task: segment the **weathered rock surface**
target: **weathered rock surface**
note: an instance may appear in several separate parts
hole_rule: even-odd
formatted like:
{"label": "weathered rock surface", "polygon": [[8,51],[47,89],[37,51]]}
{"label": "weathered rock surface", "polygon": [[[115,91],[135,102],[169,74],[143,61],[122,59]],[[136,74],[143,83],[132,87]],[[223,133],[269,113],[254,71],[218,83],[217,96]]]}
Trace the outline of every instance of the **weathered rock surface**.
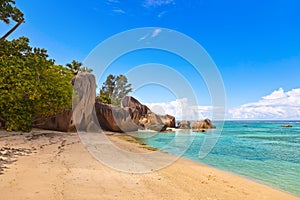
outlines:
{"label": "weathered rock surface", "polygon": [[33,123],[33,127],[38,128],[50,130],[63,131],[65,132],[76,131],[74,124],[73,126],[72,115],[72,110],[70,109],[68,109],[54,116],[47,117],[43,117],[41,116],[36,118]]}
{"label": "weathered rock surface", "polygon": [[191,129],[190,124],[190,122],[186,120],[183,120],[178,122],[178,127],[176,128],[183,129]]}
{"label": "weathered rock surface", "polygon": [[166,126],[166,127],[173,128],[175,128],[176,124],[175,117],[172,116],[167,114],[168,115],[159,115],[160,118],[163,124],[164,123]]}
{"label": "weathered rock surface", "polygon": [[139,128],[158,131],[165,131],[167,127],[175,127],[175,117],[168,115],[160,116],[152,112],[147,106],[142,104],[135,98],[128,96],[124,98],[121,103],[121,107],[117,107],[105,104],[98,101],[95,102],[96,96],[96,83],[94,75],[89,73],[79,73],[72,81],[72,83],[77,95],[73,103],[73,110],[67,110],[62,113],[47,118],[45,117],[41,117],[35,121],[34,126],[39,128],[63,131],[70,131],[74,130],[85,131],[96,131],[100,128],[104,130],[119,132],[126,132],[137,131]]}
{"label": "weathered rock surface", "polygon": [[145,128],[145,129],[157,131],[165,131],[167,127],[162,121],[159,115],[158,115],[154,113],[148,113],[144,118],[148,119],[147,120],[147,122],[143,124]]}
{"label": "weathered rock surface", "polygon": [[138,111],[138,112],[140,116],[144,116],[152,111],[145,105],[141,104],[138,100],[133,97],[129,96],[125,96],[122,100],[121,102],[121,106],[122,108],[127,107],[131,108],[134,112],[134,110]]}
{"label": "weathered rock surface", "polygon": [[206,129],[212,129],[216,128],[216,126],[212,124],[211,120],[209,119],[205,119],[203,120],[195,121],[191,123],[190,122],[186,120],[181,120],[183,121],[178,122],[178,127],[176,128],[183,129],[191,129],[195,132],[205,132]]}
{"label": "weathered rock surface", "polygon": [[206,129],[213,129],[217,127],[211,123],[211,120],[207,119],[203,119],[205,120],[196,121],[191,123],[191,127],[194,131]]}
{"label": "weathered rock surface", "polygon": [[97,130],[97,125],[98,123],[96,117],[94,108],[96,96],[96,90],[97,86],[96,85],[95,77],[92,73],[82,72],[84,73],[79,73],[72,82],[73,83],[73,87],[77,94],[77,101],[73,100],[73,122],[76,127],[77,130],[84,131]]}
{"label": "weathered rock surface", "polygon": [[121,103],[122,108],[124,108],[129,107],[132,111],[132,118],[133,120],[139,127],[151,130],[160,131],[165,131],[167,127],[175,127],[175,117],[168,115],[161,116],[154,113],[145,105],[141,104],[138,100],[133,97],[129,96],[125,96],[127,97],[124,97]]}
{"label": "weathered rock surface", "polygon": [[83,131],[92,130],[97,130],[97,121],[94,108],[96,93],[96,83],[94,75],[86,72],[82,72],[84,73],[80,73],[71,81],[75,91],[77,92],[77,99],[75,103],[73,100],[73,112],[71,109],[63,111],[63,112],[53,116],[47,117],[39,117],[34,121],[33,126],[34,127],[45,129],[61,131],[66,131],[64,132],[79,130]]}
{"label": "weathered rock surface", "polygon": [[123,108],[115,107],[110,105],[104,104],[100,102],[95,102],[95,107],[97,118],[99,122],[101,129],[116,132],[126,132],[137,131],[138,129],[138,125],[134,123],[134,122],[131,117],[132,115],[132,110],[129,108]]}

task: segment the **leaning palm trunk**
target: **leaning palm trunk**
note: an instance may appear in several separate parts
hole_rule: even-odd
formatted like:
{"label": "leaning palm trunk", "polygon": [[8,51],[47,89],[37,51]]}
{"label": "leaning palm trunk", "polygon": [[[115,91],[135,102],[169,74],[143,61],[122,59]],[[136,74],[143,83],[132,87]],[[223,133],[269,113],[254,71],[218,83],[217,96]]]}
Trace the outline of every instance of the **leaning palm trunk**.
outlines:
{"label": "leaning palm trunk", "polygon": [[7,32],[4,36],[0,38],[0,41],[3,41],[11,34],[24,22],[24,18],[22,18],[12,29]]}

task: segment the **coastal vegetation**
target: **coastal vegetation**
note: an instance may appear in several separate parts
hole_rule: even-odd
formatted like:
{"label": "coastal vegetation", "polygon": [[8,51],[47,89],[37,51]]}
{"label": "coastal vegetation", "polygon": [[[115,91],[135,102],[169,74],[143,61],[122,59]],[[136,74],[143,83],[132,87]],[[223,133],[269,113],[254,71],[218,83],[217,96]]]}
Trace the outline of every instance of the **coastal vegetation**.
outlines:
{"label": "coastal vegetation", "polygon": [[121,100],[126,96],[132,91],[131,85],[132,84],[128,83],[127,77],[124,75],[118,75],[118,76],[110,74],[111,75],[108,75],[105,82],[104,82],[100,91],[100,100],[102,103],[111,104],[118,106],[121,104]]}
{"label": "coastal vegetation", "polygon": [[74,59],[71,63],[67,63],[66,66],[73,74],[74,75],[76,75],[81,72],[87,72],[91,73],[93,70],[87,67],[83,66],[83,63],[79,62],[75,60]]}
{"label": "coastal vegetation", "polygon": [[[23,36],[19,38],[10,41],[6,39],[8,35],[12,33],[17,27],[15,27],[2,37],[0,41],[0,125],[9,131],[30,131],[32,127],[32,122],[39,116],[47,116],[54,115],[70,107],[72,99],[72,86],[70,83],[73,76],[79,72],[86,71],[92,71],[88,68],[82,66],[82,63],[74,61],[66,67],[56,64],[54,59],[50,59],[46,49],[41,48],[31,47],[29,43],[29,38]],[[0,20],[9,25],[12,21],[16,22],[20,25],[24,20],[24,15],[15,5],[15,1],[9,0],[1,1],[0,14]]]}
{"label": "coastal vegetation", "polygon": [[21,37],[11,41],[5,40],[0,43],[0,112],[1,120],[6,130],[13,131],[31,131],[32,122],[37,115],[52,115],[61,111],[71,105],[72,89],[70,82],[72,75],[71,71],[61,65],[55,64],[54,60],[49,58],[45,49],[29,47],[29,39],[25,37]]}
{"label": "coastal vegetation", "polygon": [[[30,39],[24,36],[9,41],[7,37],[13,33],[25,20],[24,15],[15,5],[15,1],[11,0],[1,1],[0,14],[0,20],[6,24],[16,23],[16,25],[4,35],[0,38],[0,126],[8,131],[31,131],[32,125],[43,120],[49,116],[54,116],[71,109],[73,88],[71,83],[78,73],[85,72],[91,73],[93,70],[85,66],[80,62],[74,60],[64,66],[55,63],[55,59],[50,59],[46,49],[34,47],[30,46]],[[107,78],[102,87],[98,98],[102,102],[107,104],[120,105],[122,98],[132,91],[131,84],[129,84],[126,76],[122,75],[110,75]]]}

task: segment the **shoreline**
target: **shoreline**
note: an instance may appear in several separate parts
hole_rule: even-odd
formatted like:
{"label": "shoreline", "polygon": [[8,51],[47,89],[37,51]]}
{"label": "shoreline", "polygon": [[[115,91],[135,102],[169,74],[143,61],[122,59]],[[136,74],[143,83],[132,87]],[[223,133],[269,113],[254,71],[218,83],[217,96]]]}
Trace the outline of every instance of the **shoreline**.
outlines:
{"label": "shoreline", "polygon": [[[283,190],[279,188],[271,187],[273,186],[269,185],[268,184],[250,177],[248,177],[245,175],[238,174],[230,171],[224,170],[218,168],[205,163],[200,162],[190,159],[183,157],[179,157],[175,162],[180,159],[184,160],[200,165],[211,168],[213,168],[213,169],[224,173],[224,172],[234,176],[236,176],[243,179],[254,182],[260,185],[270,187],[270,188],[281,192],[286,193],[293,196],[297,198],[300,198],[300,196],[297,196],[297,195],[287,191]],[[157,151],[158,151],[172,155],[173,156],[177,156],[168,152],[157,149]],[[172,131],[180,130],[184,131],[187,129],[178,129],[172,128],[171,127]],[[140,142],[136,137],[135,139],[139,142]],[[134,137],[133,135],[132,137]],[[152,147],[151,145],[150,147]],[[155,148],[154,146],[153,148]]]}
{"label": "shoreline", "polygon": [[[263,182],[247,176],[245,175],[238,174],[233,172],[221,169],[218,168],[205,163],[199,162],[183,157],[180,158],[183,159],[187,160],[191,162],[195,162],[193,163],[198,164],[211,168],[214,168],[212,169],[216,170],[227,173],[231,175],[239,177],[243,179],[250,180],[248,181],[254,182],[261,185],[266,186],[272,189],[294,196],[298,198],[300,198],[300,196],[298,196],[295,194],[288,191],[283,190],[279,188],[274,187],[268,184]],[[166,153],[170,154],[171,153],[165,152]],[[172,153],[171,155],[173,155]]]}
{"label": "shoreline", "polygon": [[[82,144],[77,133],[64,133],[52,131],[34,129],[31,133],[8,133],[4,131],[0,131],[0,146],[23,150],[28,149],[27,153],[16,152],[17,156],[11,155],[16,161],[6,165],[7,169],[4,169],[3,174],[0,174],[0,182],[1,196],[5,199],[82,199],[116,199],[300,199],[300,197],[294,195],[271,187],[236,174],[218,169],[211,166],[184,158],[180,158],[169,166],[149,174],[130,174],[116,171],[95,160],[87,151]],[[133,141],[128,141],[128,136],[123,136],[119,134],[104,132],[117,147],[133,152],[146,153],[150,151],[143,144]]]}
{"label": "shoreline", "polygon": [[[248,180],[264,186],[266,186],[278,191],[289,194],[296,197],[300,198],[300,196],[298,196],[295,194],[288,191],[286,191],[280,188],[277,188],[273,186],[272,185],[256,179],[249,177],[245,175],[240,174],[225,170],[217,168],[217,167],[201,162],[197,161],[187,158],[183,157],[179,157],[176,161],[179,159],[183,159],[194,163],[197,164],[212,168],[219,171],[231,174],[231,175],[240,177],[241,178],[246,179]],[[173,156],[177,157],[177,156],[165,151],[163,151],[159,149],[156,150],[158,151],[169,154]],[[179,130],[185,131],[187,129],[172,129],[172,131]],[[138,142],[143,143],[136,138],[135,138]],[[147,144],[146,144],[147,146],[149,145]],[[134,137],[133,135],[132,137]],[[151,145],[150,147],[152,147]],[[154,146],[153,148],[155,148]]]}

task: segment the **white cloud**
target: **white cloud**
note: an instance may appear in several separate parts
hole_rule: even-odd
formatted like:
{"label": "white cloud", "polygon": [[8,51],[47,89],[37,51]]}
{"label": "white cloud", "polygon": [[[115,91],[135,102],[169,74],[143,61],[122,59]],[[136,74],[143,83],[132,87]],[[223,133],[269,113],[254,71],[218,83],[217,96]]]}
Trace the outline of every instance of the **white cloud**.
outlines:
{"label": "white cloud", "polygon": [[168,11],[162,11],[164,12],[160,12],[157,16],[159,18],[163,17],[167,12]]}
{"label": "white cloud", "polygon": [[116,13],[125,14],[126,12],[124,10],[120,9],[113,9],[115,10],[111,10]]}
{"label": "white cloud", "polygon": [[154,38],[158,36],[162,31],[162,29],[158,28],[156,29],[151,33],[145,34],[144,36],[140,37],[138,41],[142,41],[148,38],[150,37],[148,36],[152,36],[149,38]]}
{"label": "white cloud", "polygon": [[162,33],[162,29],[158,29],[160,28],[156,29],[155,29],[152,34],[151,37],[153,38],[158,36],[161,31]]}
{"label": "white cloud", "polygon": [[177,99],[173,101],[169,102],[153,103],[145,103],[152,111],[158,114],[163,114],[161,115],[168,114],[174,116],[176,119],[181,120],[183,119],[188,120],[198,120],[206,118],[208,118],[212,119],[212,113],[213,107],[211,106],[193,106],[189,105],[188,100],[187,98],[183,98],[181,99]]}
{"label": "white cloud", "polygon": [[147,8],[154,7],[158,7],[168,5],[174,5],[175,3],[175,1],[173,0],[146,0],[145,2],[144,0],[143,6]]}
{"label": "white cloud", "polygon": [[300,88],[285,92],[282,88],[280,88],[269,95],[265,96],[258,102],[248,103],[235,108],[229,110],[229,113],[233,119],[300,119]]}
{"label": "white cloud", "polygon": [[286,96],[286,95],[283,89],[281,87],[280,89],[275,91],[269,95],[268,95],[262,98],[265,100],[269,100],[276,99],[285,98]]}
{"label": "white cloud", "polygon": [[120,1],[118,0],[107,0],[107,2],[112,3],[120,3]]}
{"label": "white cloud", "polygon": [[140,38],[139,37],[139,41],[145,40],[149,35],[150,34],[147,34],[145,35]]}

